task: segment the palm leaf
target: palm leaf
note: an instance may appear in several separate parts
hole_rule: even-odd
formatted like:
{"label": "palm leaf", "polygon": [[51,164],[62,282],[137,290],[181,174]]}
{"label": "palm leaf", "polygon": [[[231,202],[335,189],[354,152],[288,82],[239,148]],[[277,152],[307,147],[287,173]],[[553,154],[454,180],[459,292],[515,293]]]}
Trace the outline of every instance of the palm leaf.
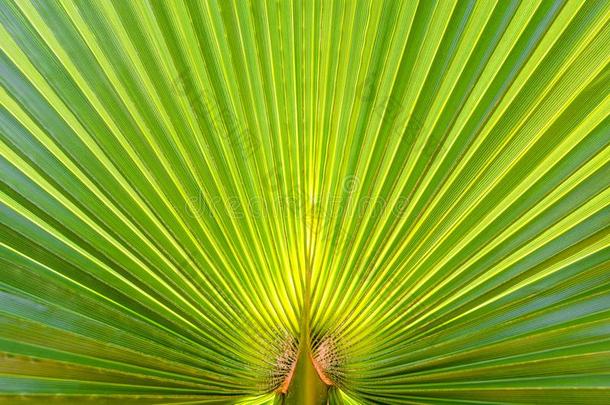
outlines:
{"label": "palm leaf", "polygon": [[3,0],[0,5],[0,72],[0,403],[42,403],[53,398],[65,403],[335,403],[603,403],[610,395],[610,3],[602,0],[472,1],[327,1]]}

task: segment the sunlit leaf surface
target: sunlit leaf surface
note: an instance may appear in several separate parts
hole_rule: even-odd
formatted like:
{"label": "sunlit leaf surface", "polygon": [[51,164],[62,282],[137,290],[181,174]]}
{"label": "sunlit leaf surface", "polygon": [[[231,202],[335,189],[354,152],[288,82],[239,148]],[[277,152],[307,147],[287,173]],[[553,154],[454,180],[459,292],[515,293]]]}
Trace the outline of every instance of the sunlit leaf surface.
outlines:
{"label": "sunlit leaf surface", "polygon": [[492,403],[606,403],[610,397],[610,5],[607,0],[441,0],[0,0],[0,402],[14,404],[86,403],[131,404],[172,403],[307,404]]}

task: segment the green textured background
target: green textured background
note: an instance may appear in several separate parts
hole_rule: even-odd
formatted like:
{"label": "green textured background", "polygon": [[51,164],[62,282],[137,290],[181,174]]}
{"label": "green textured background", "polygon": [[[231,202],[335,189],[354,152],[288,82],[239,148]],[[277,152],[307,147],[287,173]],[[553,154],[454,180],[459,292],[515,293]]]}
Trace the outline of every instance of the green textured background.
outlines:
{"label": "green textured background", "polygon": [[[316,403],[307,397],[322,385],[311,361],[332,385],[326,394],[331,404],[500,403],[603,404],[610,399],[610,5],[607,0],[529,1],[405,0],[0,0],[0,403],[13,404]],[[286,394],[280,392],[292,370],[295,374]]]}

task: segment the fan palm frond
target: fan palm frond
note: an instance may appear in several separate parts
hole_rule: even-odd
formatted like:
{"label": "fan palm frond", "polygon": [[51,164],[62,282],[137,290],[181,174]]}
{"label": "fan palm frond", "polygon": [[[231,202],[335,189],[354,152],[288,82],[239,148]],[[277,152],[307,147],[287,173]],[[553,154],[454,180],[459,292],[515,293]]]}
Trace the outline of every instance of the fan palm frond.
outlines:
{"label": "fan palm frond", "polygon": [[1,0],[0,7],[0,401],[12,403],[161,403],[317,404],[482,403],[603,403],[610,395],[610,2],[602,0],[473,1],[221,0]]}

